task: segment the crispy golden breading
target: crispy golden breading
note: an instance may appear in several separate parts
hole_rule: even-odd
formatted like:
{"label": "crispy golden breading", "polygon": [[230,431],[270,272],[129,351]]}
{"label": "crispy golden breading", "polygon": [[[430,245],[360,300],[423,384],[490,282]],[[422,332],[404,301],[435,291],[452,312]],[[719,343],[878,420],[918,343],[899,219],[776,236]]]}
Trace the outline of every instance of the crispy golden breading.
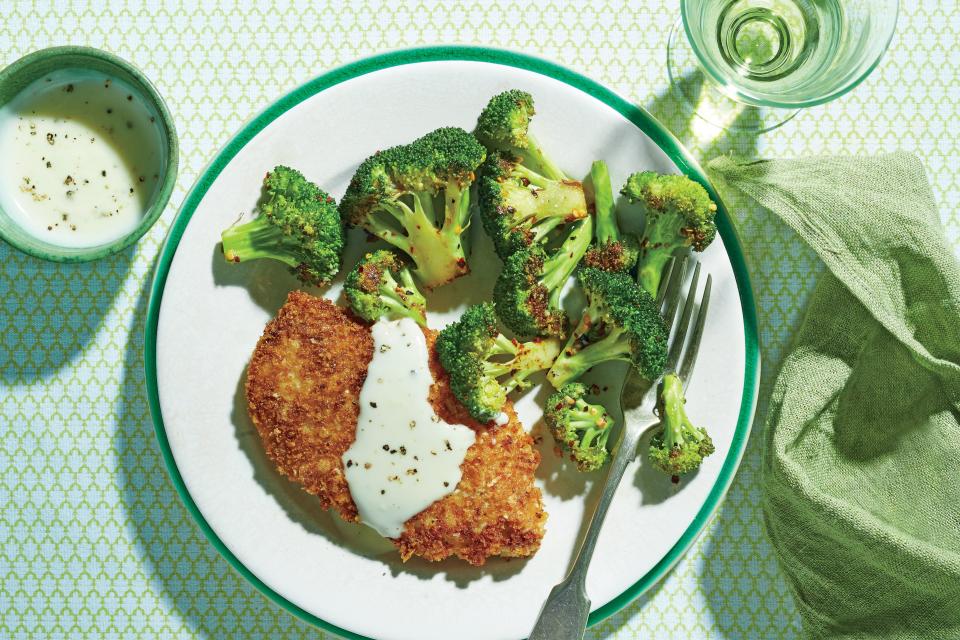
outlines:
{"label": "crispy golden breading", "polygon": [[[358,399],[373,352],[373,342],[368,325],[327,300],[293,291],[275,319],[267,325],[250,362],[246,384],[249,412],[263,440],[267,452],[282,474],[302,484],[308,492],[317,496],[324,508],[333,508],[347,521],[356,522],[359,518],[345,479],[341,456],[353,443],[359,409]],[[393,541],[404,560],[414,555],[437,561],[454,555],[479,566],[490,556],[529,556],[537,550],[544,532],[545,514],[540,491],[534,485],[534,472],[540,460],[530,435],[524,431],[510,403],[504,410],[511,420],[503,426],[484,426],[472,420],[450,391],[448,380],[433,350],[435,331],[425,330],[435,384],[431,388],[430,401],[443,421],[468,425],[478,435],[461,465],[462,478],[455,491],[407,521],[402,537]]]}

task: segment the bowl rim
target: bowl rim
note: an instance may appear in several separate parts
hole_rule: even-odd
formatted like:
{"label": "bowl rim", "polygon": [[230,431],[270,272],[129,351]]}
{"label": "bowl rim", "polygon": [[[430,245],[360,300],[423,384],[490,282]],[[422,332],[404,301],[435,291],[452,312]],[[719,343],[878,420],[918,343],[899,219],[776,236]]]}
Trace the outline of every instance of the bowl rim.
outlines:
{"label": "bowl rim", "polygon": [[[155,108],[159,117],[159,124],[166,136],[165,150],[166,162],[159,189],[154,196],[143,218],[134,230],[126,235],[111,242],[86,248],[69,248],[45,242],[40,246],[24,243],[19,238],[13,237],[0,228],[0,238],[12,247],[24,253],[43,260],[62,263],[79,263],[100,259],[120,252],[137,242],[152,227],[162,214],[171,197],[177,178],[179,166],[179,141],[174,120],[163,98],[155,86],[142,70],[130,62],[106,50],[86,46],[69,45],[45,48],[28,53],[0,70],[0,85],[7,83],[39,62],[59,57],[76,59],[85,57],[99,60],[115,67],[129,75],[134,82],[134,86]],[[83,64],[65,64],[63,68],[82,68]],[[61,250],[71,249],[68,254]]]}

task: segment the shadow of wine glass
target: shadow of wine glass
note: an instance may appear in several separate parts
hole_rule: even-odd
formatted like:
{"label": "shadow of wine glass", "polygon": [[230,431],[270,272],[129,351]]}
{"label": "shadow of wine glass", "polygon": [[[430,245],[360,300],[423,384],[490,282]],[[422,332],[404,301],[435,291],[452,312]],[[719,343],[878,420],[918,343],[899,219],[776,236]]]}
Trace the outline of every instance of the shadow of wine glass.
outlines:
{"label": "shadow of wine glass", "polygon": [[696,154],[704,164],[715,157],[732,153],[744,159],[752,159],[756,157],[759,138],[762,134],[755,129],[759,119],[757,111],[751,107],[744,105],[730,121],[730,127],[725,130],[703,119],[695,113],[691,102],[696,103],[696,96],[702,92],[708,80],[701,71],[692,71],[657,95],[645,105],[646,109],[663,124],[687,147]]}
{"label": "shadow of wine glass", "polygon": [[[714,514],[699,561],[703,564],[698,572],[703,595],[719,634],[728,638],[741,638],[752,633],[774,633],[785,640],[797,637],[798,627],[783,621],[796,619],[795,605],[770,544],[761,529],[763,516],[759,501],[761,447],[757,438],[752,438],[744,455],[739,471],[725,499]],[[693,112],[690,101],[677,91],[686,92],[688,96],[696,96],[706,80],[699,71],[679,79],[678,84],[657,95],[646,108],[662,121],[706,165],[711,159],[723,155],[733,155],[745,160],[756,160],[762,132],[757,131],[757,110],[743,108],[731,122],[731,127],[725,130],[708,123]],[[739,206],[743,202],[733,194],[724,192],[722,183],[718,185],[736,227],[744,223]],[[746,607],[743,603],[768,599],[775,596],[780,607]],[[742,236],[748,265],[755,269],[750,235]],[[645,471],[641,467],[637,482]],[[756,415],[763,415],[762,406]],[[664,490],[677,490],[668,486]]]}
{"label": "shadow of wine glass", "polygon": [[[730,566],[750,567],[756,564],[758,549],[767,567],[760,577],[779,597],[790,598],[782,578],[770,577],[779,574],[769,544],[759,531],[751,532],[752,544],[733,544],[744,536],[746,527],[756,528],[759,524],[744,524],[745,517],[751,523],[759,523],[763,517],[756,499],[760,451],[758,445],[748,447],[740,474],[733,484],[726,500],[717,510],[700,560],[703,564],[702,585],[707,605],[712,612],[719,633],[728,638],[741,638],[750,629],[757,628],[756,617],[766,613],[733,605],[737,602],[746,602],[763,595],[756,592],[756,572],[752,570],[749,585],[728,576]],[[704,165],[716,156],[732,154],[747,160],[756,158],[761,134],[756,129],[757,113],[749,108],[742,109],[731,122],[731,128],[724,130],[700,118],[693,110],[689,96],[698,96],[706,80],[702,73],[694,71],[659,93],[644,105],[647,111],[663,123]],[[688,478],[675,485],[647,460],[645,453],[652,435],[652,430],[642,438],[638,453],[639,467],[633,478],[634,485],[641,490],[643,505],[664,502],[688,485]],[[624,630],[657,595],[669,577],[665,577],[621,612],[590,629],[585,637],[595,640],[613,637]],[[778,628],[776,621],[772,619],[759,627]],[[788,629],[784,629],[784,638],[793,638]]]}

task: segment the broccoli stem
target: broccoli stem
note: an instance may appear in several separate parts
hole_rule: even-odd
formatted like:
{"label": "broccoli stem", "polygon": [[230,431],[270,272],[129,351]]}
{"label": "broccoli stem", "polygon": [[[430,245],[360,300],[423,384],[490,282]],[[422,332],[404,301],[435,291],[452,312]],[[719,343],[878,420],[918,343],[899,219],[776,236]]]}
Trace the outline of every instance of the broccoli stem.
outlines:
{"label": "broccoli stem", "polygon": [[604,362],[614,360],[630,361],[631,345],[625,331],[619,328],[613,328],[605,337],[578,350],[575,345],[584,332],[585,324],[582,320],[580,325],[572,333],[566,346],[549,371],[548,378],[551,384],[558,389],[568,382],[575,380],[592,367]]}
{"label": "broccoli stem", "polygon": [[534,171],[524,164],[517,163],[512,166],[511,173],[512,177],[518,178],[525,181],[531,185],[539,189],[545,189],[552,185],[555,181]]}
{"label": "broccoli stem", "polygon": [[654,219],[652,224],[648,217],[648,223],[649,229],[645,229],[641,243],[641,250],[638,269],[638,282],[650,295],[656,298],[664,268],[676,249],[682,245],[683,237],[680,232],[681,226],[681,219],[662,215]]}
{"label": "broccoli stem", "polygon": [[[364,220],[364,227],[369,233],[410,254],[410,243],[405,235],[375,214],[371,214]],[[405,216],[414,214],[404,203],[397,201],[389,203],[385,201],[380,203],[378,212],[384,212],[390,215],[393,222],[405,229]]]}
{"label": "broccoli stem", "polygon": [[402,288],[409,292],[417,292],[417,289],[411,274],[408,269],[402,269],[400,272],[400,283],[402,286]]}
{"label": "broccoli stem", "polygon": [[556,228],[564,224],[565,220],[564,217],[554,216],[546,218],[534,223],[531,227],[532,239],[530,245],[537,244],[551,232]]}
{"label": "broccoli stem", "polygon": [[[550,220],[552,227],[580,218],[586,217],[582,188],[575,183],[547,180],[539,184],[532,181],[527,185],[513,184],[505,188],[504,207],[513,210],[511,214],[511,225],[515,227],[533,226]],[[511,177],[523,176],[524,171],[514,171]]]}
{"label": "broccoli stem", "polygon": [[[598,421],[598,410],[581,398],[575,401],[573,408],[569,409],[570,413],[573,418],[570,423],[576,430],[581,432],[596,431],[609,431],[605,429],[606,423]],[[583,444],[589,444],[595,434],[591,434],[582,440]]]}
{"label": "broccoli stem", "polygon": [[246,223],[230,227],[221,234],[223,252],[226,260],[230,262],[241,262],[254,259],[269,258],[277,260],[291,267],[296,267],[300,261],[293,256],[292,251],[296,248],[289,243],[289,238],[280,227],[269,222],[266,216],[262,215]]}
{"label": "broccoli stem", "polygon": [[697,428],[690,422],[685,410],[685,399],[681,381],[678,376],[670,375],[664,377],[661,395],[664,411],[663,421],[664,425],[664,443],[666,447],[671,448],[680,447],[688,441],[699,443],[705,439],[706,433]]}
{"label": "broccoli stem", "polygon": [[642,263],[638,270],[638,281],[642,288],[647,291],[650,295],[656,298],[659,288],[663,271],[667,263],[672,256],[672,251],[660,250],[650,252],[642,259]]}
{"label": "broccoli stem", "polygon": [[484,371],[489,375],[496,378],[509,374],[509,378],[502,383],[506,393],[510,393],[515,389],[523,389],[527,387],[527,378],[534,373],[549,368],[560,351],[558,341],[554,340],[533,341],[522,344],[518,344],[507,338],[503,334],[499,334],[495,340],[494,345],[487,357],[499,355],[510,355],[515,356],[509,361],[486,361]]}
{"label": "broccoli stem", "polygon": [[498,334],[494,341],[494,346],[489,355],[501,355],[503,354],[516,355],[518,350],[517,345],[511,340],[502,334]]}
{"label": "broccoli stem", "polygon": [[530,161],[540,168],[545,176],[554,180],[561,181],[569,180],[568,176],[547,156],[533,134],[528,131],[526,137],[528,143],[527,147],[523,150],[525,155],[529,157]]}
{"label": "broccoli stem", "polygon": [[467,272],[466,261],[459,234],[455,233],[453,228],[438,230],[432,217],[433,209],[432,199],[414,195],[414,210],[399,200],[381,204],[381,210],[388,212],[402,227],[407,235],[403,235],[384,223],[377,228],[374,234],[410,255],[415,264],[414,272],[428,289],[442,285]]}
{"label": "broccoli stem", "polygon": [[597,445],[602,446],[606,446],[606,441],[610,431],[605,424],[602,428],[599,424],[595,409],[592,414],[589,409],[589,405],[582,400],[578,400],[576,404],[576,409],[572,411],[573,418],[569,423],[577,432],[582,434],[579,443],[582,448],[588,449],[594,445],[594,440],[597,440]]}
{"label": "broccoli stem", "polygon": [[551,293],[551,304],[558,303],[561,287],[569,278],[577,266],[592,241],[593,223],[592,218],[588,217],[582,220],[576,228],[571,231],[556,252],[545,261],[544,265],[543,274],[540,279],[541,284]]}
{"label": "broccoli stem", "polygon": [[390,312],[389,315],[410,318],[422,326],[425,326],[425,321],[419,313],[409,308],[405,305],[397,298],[381,295],[381,299]]}
{"label": "broccoli stem", "polygon": [[602,245],[619,241],[620,234],[616,218],[615,204],[607,166],[603,159],[592,162],[590,177],[594,200],[596,229],[595,233],[598,245]]}
{"label": "broccoli stem", "polygon": [[384,270],[378,291],[379,297],[393,315],[410,318],[422,326],[426,326],[426,319],[422,310],[408,306],[398,293],[397,289],[404,289],[409,292],[416,291],[412,279],[405,268],[402,272],[401,279],[405,281],[403,287],[395,280],[389,270]]}
{"label": "broccoli stem", "polygon": [[469,224],[470,212],[470,206],[469,189],[464,191],[455,183],[447,183],[444,193],[445,214],[442,227],[442,231],[460,235]]}

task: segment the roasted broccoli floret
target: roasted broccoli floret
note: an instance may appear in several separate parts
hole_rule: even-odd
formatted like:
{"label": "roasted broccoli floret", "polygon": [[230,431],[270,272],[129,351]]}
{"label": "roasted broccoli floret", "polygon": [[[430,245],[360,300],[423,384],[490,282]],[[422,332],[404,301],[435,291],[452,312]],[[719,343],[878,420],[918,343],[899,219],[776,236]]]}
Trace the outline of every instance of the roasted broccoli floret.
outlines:
{"label": "roasted broccoli floret", "polygon": [[425,299],[416,287],[406,262],[400,255],[390,250],[379,250],[365,255],[347,277],[344,286],[344,291],[352,310],[360,317],[373,323],[382,317],[393,320],[405,317],[410,318],[422,326],[426,326]]}
{"label": "roasted broccoli floret", "polygon": [[335,200],[297,171],[285,166],[278,166],[265,176],[258,216],[249,222],[233,225],[221,233],[223,255],[227,261],[236,263],[262,258],[277,260],[289,266],[293,274],[306,284],[318,286],[326,284],[338,273],[345,240],[344,229]]}
{"label": "roasted broccoli floret", "polygon": [[544,177],[523,165],[519,158],[496,151],[490,154],[482,169],[479,192],[479,208],[484,229],[490,237],[499,256],[504,260],[513,253],[545,240],[550,232],[559,227],[587,216],[587,206],[582,185],[574,180],[559,181]]}
{"label": "roasted broccoli floret", "polygon": [[659,469],[670,476],[676,477],[696,470],[701,464],[704,458],[712,454],[715,449],[713,442],[705,430],[692,424],[685,411],[685,399],[681,381],[676,375],[668,374],[663,379],[660,401],[661,428],[652,437],[649,452],[650,461]]}
{"label": "roasted broccoli floret", "polygon": [[631,201],[642,205],[646,219],[644,231],[640,239],[640,252],[638,272],[638,282],[652,295],[656,297],[664,267],[677,249],[689,247],[696,251],[703,251],[714,239],[717,231],[714,219],[717,210],[703,186],[684,176],[678,175],[662,175],[652,172],[639,172],[630,176],[620,192]]}
{"label": "roasted broccoli floret", "polygon": [[440,128],[409,144],[380,151],[365,160],[356,171],[341,202],[341,210],[348,222],[387,242],[409,255],[414,264],[413,272],[428,289],[437,287],[469,272],[462,240],[470,218],[470,188],[478,168],[486,156],[485,150],[473,136],[459,128]]}
{"label": "roasted broccoli floret", "polygon": [[547,369],[559,353],[561,343],[556,339],[535,340],[523,343],[508,338],[498,331],[493,305],[488,302],[469,307],[460,319],[440,332],[436,340],[436,347],[440,362],[449,375],[451,390],[472,417],[482,422],[498,419],[509,394],[513,389],[524,389],[530,386],[529,376],[538,371]]}
{"label": "roasted broccoli floret", "polygon": [[628,272],[632,270],[637,261],[639,250],[638,242],[634,236],[622,234],[619,227],[611,183],[606,163],[602,160],[597,160],[592,165],[589,180],[589,190],[592,191],[595,216],[595,241],[584,257],[583,265],[607,271],[619,271]]}
{"label": "roasted broccoli floret", "polygon": [[513,254],[505,260],[503,269],[495,284],[493,295],[498,316],[505,325],[519,336],[564,336],[567,326],[567,317],[560,305],[560,296],[562,288],[579,263],[591,241],[593,224],[591,217],[586,217],[571,230],[559,248],[551,255],[539,244]]}
{"label": "roasted broccoli floret", "polygon": [[668,330],[652,297],[642,289],[626,274],[585,267],[580,269],[578,277],[589,302],[578,324],[570,336],[563,350],[548,373],[548,380],[558,389],[575,380],[592,367],[606,361],[621,360],[630,362],[639,374],[649,380],[655,380],[662,372],[666,361]]}
{"label": "roasted broccoli floret", "polygon": [[582,383],[568,383],[548,397],[544,415],[546,423],[559,446],[576,464],[579,471],[588,472],[596,470],[603,466],[610,456],[605,444],[613,427],[613,420],[602,405],[589,403],[584,399],[587,394],[587,388]]}
{"label": "roasted broccoli floret", "polygon": [[479,116],[475,131],[476,138],[491,152],[500,151],[510,156],[519,157],[524,166],[550,179],[557,181],[564,181],[570,178],[552,162],[529,130],[530,122],[535,113],[533,97],[528,93],[520,90],[508,90],[491,98]]}

